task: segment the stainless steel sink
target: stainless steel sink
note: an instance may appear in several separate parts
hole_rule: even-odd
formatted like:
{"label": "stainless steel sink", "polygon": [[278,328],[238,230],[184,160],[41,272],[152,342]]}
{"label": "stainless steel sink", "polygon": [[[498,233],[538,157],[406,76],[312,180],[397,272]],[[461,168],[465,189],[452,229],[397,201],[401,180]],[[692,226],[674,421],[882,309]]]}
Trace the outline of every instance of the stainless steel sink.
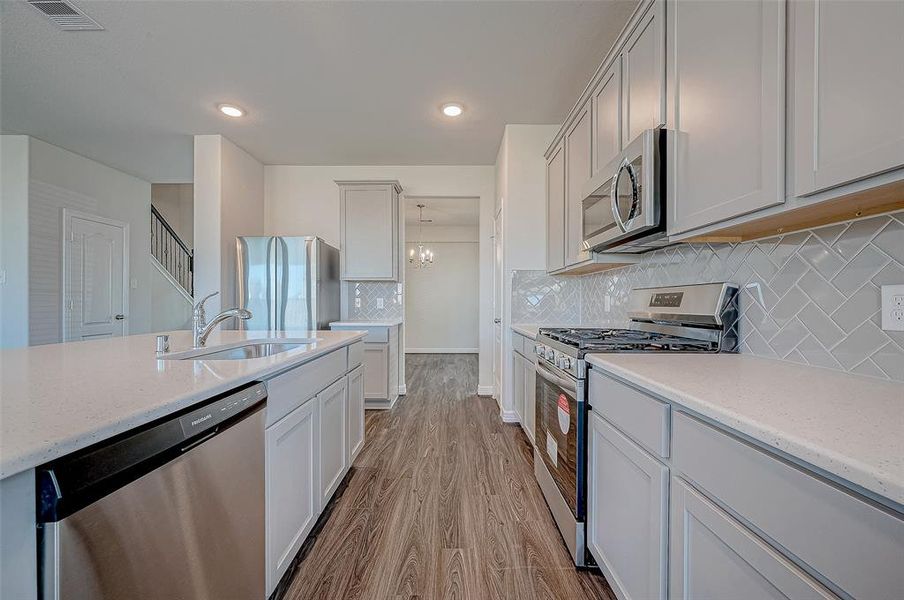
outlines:
{"label": "stainless steel sink", "polygon": [[202,360],[240,360],[258,358],[270,356],[305,346],[310,344],[296,343],[255,343],[191,357],[190,358]]}
{"label": "stainless steel sink", "polygon": [[273,356],[291,350],[310,347],[318,342],[320,338],[292,338],[294,339],[270,340],[265,340],[235,344],[225,347],[200,348],[161,356],[159,358],[166,360],[243,360]]}

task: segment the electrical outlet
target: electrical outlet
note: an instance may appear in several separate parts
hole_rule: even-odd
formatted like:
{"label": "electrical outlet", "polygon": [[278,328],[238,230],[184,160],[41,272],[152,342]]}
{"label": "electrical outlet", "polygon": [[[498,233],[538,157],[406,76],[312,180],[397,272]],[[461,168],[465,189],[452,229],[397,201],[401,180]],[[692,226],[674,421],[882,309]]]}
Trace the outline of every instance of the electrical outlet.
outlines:
{"label": "electrical outlet", "polygon": [[610,295],[606,294],[604,297],[604,309],[607,313],[611,311],[611,299]]}
{"label": "electrical outlet", "polygon": [[5,269],[0,269],[0,285],[6,285],[7,273]]}
{"label": "electrical outlet", "polygon": [[383,309],[384,307],[384,298],[380,297],[376,299],[377,308],[379,309]]}
{"label": "electrical outlet", "polygon": [[886,331],[904,331],[904,284],[899,285],[887,285],[881,286],[881,328]]}
{"label": "electrical outlet", "polygon": [[355,300],[355,306],[356,308],[360,308],[361,306],[361,299],[360,297],[356,297]]}

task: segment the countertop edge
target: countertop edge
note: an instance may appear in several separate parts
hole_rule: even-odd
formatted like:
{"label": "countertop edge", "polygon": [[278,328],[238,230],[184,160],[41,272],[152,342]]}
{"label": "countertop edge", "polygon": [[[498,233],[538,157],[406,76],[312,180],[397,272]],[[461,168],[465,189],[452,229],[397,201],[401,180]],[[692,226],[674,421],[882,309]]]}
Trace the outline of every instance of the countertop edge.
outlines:
{"label": "countertop edge", "polygon": [[867,464],[857,459],[825,447],[816,446],[807,440],[787,433],[777,431],[735,412],[670,387],[667,383],[640,374],[628,368],[606,362],[604,356],[588,355],[587,360],[592,366],[608,372],[617,378],[708,418],[722,426],[752,439],[767,448],[771,448],[788,455],[810,466],[817,472],[827,473],[843,481],[900,505],[904,505],[904,485],[894,480],[893,474],[877,465]]}
{"label": "countertop edge", "polygon": [[143,411],[137,411],[115,421],[107,422],[93,431],[51,442],[44,448],[9,457],[5,455],[0,458],[0,481],[37,467],[52,460],[82,449],[191,406],[251,382],[267,378],[295,367],[305,364],[331,352],[350,345],[364,338],[366,333],[350,333],[348,338],[320,347],[313,351],[290,357],[284,362],[269,364],[259,371],[242,374],[203,391],[176,396],[171,400]]}

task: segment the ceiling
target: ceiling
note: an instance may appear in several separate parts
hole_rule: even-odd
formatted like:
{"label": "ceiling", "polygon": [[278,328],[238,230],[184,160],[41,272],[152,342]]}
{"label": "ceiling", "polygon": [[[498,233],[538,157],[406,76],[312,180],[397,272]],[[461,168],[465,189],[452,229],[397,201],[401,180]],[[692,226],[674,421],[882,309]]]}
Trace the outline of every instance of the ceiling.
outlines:
{"label": "ceiling", "polygon": [[419,218],[418,204],[424,204],[423,218],[432,220],[431,226],[479,226],[479,198],[441,197],[405,197],[405,222],[409,225],[418,225]]}
{"label": "ceiling", "polygon": [[[192,134],[222,133],[266,164],[493,164],[505,123],[556,123],[562,120],[634,8],[637,0],[468,2],[331,2],[74,0],[106,29],[101,32],[63,32],[23,1],[0,1],[0,127],[4,133],[27,133],[156,183],[192,180]],[[215,111],[219,102],[234,102],[249,111],[243,119],[230,120]],[[466,106],[464,116],[454,120],[440,116],[440,104],[454,100]]]}

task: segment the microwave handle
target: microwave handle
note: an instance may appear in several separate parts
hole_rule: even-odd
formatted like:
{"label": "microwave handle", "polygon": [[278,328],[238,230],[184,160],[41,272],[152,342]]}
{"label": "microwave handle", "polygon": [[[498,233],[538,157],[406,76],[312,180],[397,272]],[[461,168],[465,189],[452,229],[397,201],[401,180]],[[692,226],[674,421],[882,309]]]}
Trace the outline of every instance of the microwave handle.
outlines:
{"label": "microwave handle", "polygon": [[[618,200],[618,183],[623,172],[627,172],[627,174],[632,180],[636,179],[633,173],[633,168],[629,160],[626,158],[621,161],[612,180],[610,198],[612,212],[615,222],[623,233],[627,233],[628,229],[619,212],[617,204]],[[632,186],[632,194],[636,204],[636,195],[637,193],[636,186]]]}
{"label": "microwave handle", "polygon": [[548,369],[539,361],[536,368],[537,374],[543,379],[566,390],[576,394],[577,392],[577,387],[575,383],[560,377]]}

